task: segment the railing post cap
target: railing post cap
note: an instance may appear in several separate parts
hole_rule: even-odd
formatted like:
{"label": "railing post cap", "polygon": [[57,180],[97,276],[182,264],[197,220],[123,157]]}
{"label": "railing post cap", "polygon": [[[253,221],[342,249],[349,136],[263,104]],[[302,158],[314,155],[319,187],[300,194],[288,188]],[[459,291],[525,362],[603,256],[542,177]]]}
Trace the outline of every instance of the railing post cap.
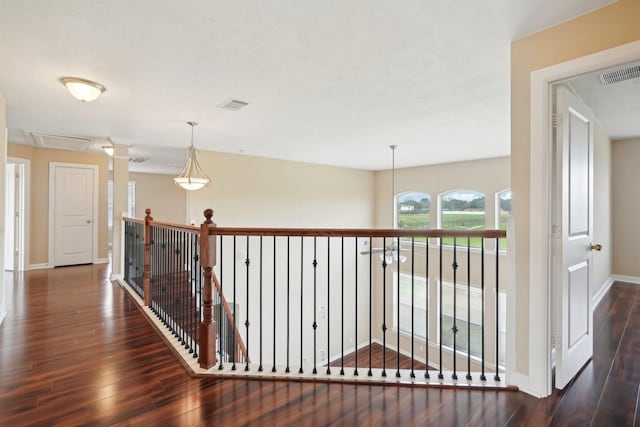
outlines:
{"label": "railing post cap", "polygon": [[206,219],[205,222],[205,224],[212,224],[212,218],[214,211],[211,209],[209,208],[204,210],[204,215]]}

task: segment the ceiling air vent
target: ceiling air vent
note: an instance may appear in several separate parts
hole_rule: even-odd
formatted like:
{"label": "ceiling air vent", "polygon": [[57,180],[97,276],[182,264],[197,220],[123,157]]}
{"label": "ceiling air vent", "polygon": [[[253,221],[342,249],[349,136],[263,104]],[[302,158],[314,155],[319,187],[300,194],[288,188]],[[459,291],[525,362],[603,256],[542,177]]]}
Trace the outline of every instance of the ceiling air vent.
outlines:
{"label": "ceiling air vent", "polygon": [[78,151],[86,151],[92,142],[91,138],[82,137],[65,135],[49,134],[37,132],[31,132],[30,135],[33,141],[34,145],[45,148]]}
{"label": "ceiling air vent", "polygon": [[145,157],[130,157],[129,160],[130,163],[136,163],[138,164],[143,163],[149,160],[149,158]]}
{"label": "ceiling air vent", "polygon": [[632,79],[640,77],[640,64],[632,66],[600,74],[600,80],[603,85],[609,85],[623,81]]}
{"label": "ceiling air vent", "polygon": [[248,103],[240,100],[234,99],[230,99],[221,104],[219,108],[235,111],[239,110],[244,107],[248,105]]}

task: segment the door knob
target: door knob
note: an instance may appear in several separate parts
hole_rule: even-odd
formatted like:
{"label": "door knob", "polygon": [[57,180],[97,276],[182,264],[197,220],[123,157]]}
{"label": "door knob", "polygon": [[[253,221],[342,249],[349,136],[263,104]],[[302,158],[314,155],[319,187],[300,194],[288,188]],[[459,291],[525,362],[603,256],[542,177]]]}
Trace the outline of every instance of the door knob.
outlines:
{"label": "door knob", "polygon": [[602,245],[600,244],[590,244],[589,248],[590,250],[601,251],[602,249]]}
{"label": "door knob", "polygon": [[86,222],[88,224],[89,224],[93,221],[91,219],[87,219]]}

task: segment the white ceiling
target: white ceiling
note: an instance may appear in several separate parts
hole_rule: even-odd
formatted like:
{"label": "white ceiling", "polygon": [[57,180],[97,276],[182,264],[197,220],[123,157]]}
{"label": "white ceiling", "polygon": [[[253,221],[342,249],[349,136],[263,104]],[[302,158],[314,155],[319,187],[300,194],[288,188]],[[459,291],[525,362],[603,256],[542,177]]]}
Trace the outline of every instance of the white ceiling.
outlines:
{"label": "white ceiling", "polygon": [[583,102],[593,110],[595,116],[609,137],[614,140],[619,139],[635,138],[640,136],[640,78],[635,78],[608,85],[601,84],[600,77],[602,73],[640,65],[640,62],[624,64],[595,73],[575,78],[567,81]]}
{"label": "white ceiling", "polygon": [[[509,155],[510,112],[510,45],[513,40],[602,6],[611,0],[509,0],[459,1],[410,0],[291,1],[131,0],[88,1],[0,0],[0,92],[6,100],[10,142],[29,143],[25,131],[89,137],[129,145],[135,155],[152,159],[171,174],[180,166],[190,135],[186,120],[199,121],[195,134],[197,148],[374,170],[389,168],[389,144],[398,144],[396,164],[400,167]],[[98,81],[108,89],[96,102],[83,104],[70,97],[58,79],[63,76],[76,76]],[[249,102],[248,106],[236,112],[218,108],[229,97]]]}

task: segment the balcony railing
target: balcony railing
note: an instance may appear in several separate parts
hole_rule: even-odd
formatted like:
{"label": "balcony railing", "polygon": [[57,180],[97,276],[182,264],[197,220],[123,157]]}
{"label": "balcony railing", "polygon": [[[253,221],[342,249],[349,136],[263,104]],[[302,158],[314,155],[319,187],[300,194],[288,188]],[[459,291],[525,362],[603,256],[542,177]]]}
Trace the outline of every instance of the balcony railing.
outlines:
{"label": "balcony railing", "polygon": [[146,280],[135,277],[142,241],[146,243],[148,287],[142,286],[142,298],[174,336],[199,362],[199,373],[334,381],[363,381],[466,386],[504,387],[505,306],[503,253],[497,251],[506,231],[261,228],[216,227],[211,220],[212,211],[207,209],[205,221],[199,228],[154,222],[148,214],[144,222],[144,240],[139,237],[140,220],[125,219],[125,257],[130,269],[126,281],[134,288]]}

